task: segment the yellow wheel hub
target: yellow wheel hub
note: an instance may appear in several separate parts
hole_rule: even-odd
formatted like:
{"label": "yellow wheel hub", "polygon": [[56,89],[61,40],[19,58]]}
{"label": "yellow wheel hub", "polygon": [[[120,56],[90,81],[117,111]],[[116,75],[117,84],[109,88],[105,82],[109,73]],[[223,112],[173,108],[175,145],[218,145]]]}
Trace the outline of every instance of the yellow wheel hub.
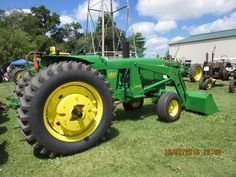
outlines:
{"label": "yellow wheel hub", "polygon": [[21,76],[20,71],[19,73],[18,71],[15,75],[16,82],[17,81],[21,78]]}
{"label": "yellow wheel hub", "polygon": [[198,81],[201,79],[202,75],[202,71],[201,67],[197,67],[195,71],[194,76],[195,80]]}
{"label": "yellow wheel hub", "polygon": [[207,90],[211,89],[212,85],[211,81],[210,83],[209,81],[207,85]]}
{"label": "yellow wheel hub", "polygon": [[172,102],[169,103],[168,110],[169,114],[173,117],[177,115],[179,108],[179,104],[177,100],[174,99],[170,101]]}
{"label": "yellow wheel hub", "polygon": [[51,93],[46,102],[43,113],[45,125],[50,134],[61,141],[72,142],[81,140],[87,137],[95,131],[99,124],[101,120],[103,112],[103,104],[100,95],[94,87],[86,83],[82,82],[70,82],[60,86]]}

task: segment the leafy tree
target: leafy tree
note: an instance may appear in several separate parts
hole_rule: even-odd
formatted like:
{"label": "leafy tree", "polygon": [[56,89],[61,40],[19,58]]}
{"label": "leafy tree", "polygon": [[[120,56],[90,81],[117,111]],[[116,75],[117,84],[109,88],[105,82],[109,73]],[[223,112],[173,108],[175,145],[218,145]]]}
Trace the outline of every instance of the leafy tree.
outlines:
{"label": "leafy tree", "polygon": [[4,64],[12,60],[24,57],[29,52],[34,50],[41,51],[48,51],[50,46],[55,46],[60,47],[60,51],[67,51],[73,54],[81,54],[84,44],[84,38],[82,30],[82,27],[80,23],[73,23],[62,26],[59,26],[60,22],[59,16],[55,13],[51,13],[44,5],[39,7],[32,7],[30,13],[26,13],[22,11],[18,10],[12,10],[6,14],[4,10],[0,10],[0,64]]}
{"label": "leafy tree", "polygon": [[33,36],[34,35],[39,35],[43,34],[42,30],[39,26],[36,18],[30,13],[26,15],[22,21],[22,30]]}
{"label": "leafy tree", "polygon": [[67,34],[67,32],[65,28],[61,27],[59,28],[58,28],[52,33],[54,34],[51,34],[52,39],[57,43],[63,43],[65,38],[66,38]]}
{"label": "leafy tree", "polygon": [[52,35],[50,36],[58,43],[63,43],[65,39],[66,40],[68,41],[72,40],[77,39],[77,40],[84,35],[83,34],[82,32],[81,34],[82,28],[82,27],[80,23],[76,22],[71,22],[73,23],[67,24],[63,27],[58,28],[55,30],[54,30]]}
{"label": "leafy tree", "polygon": [[69,38],[73,38],[78,39],[83,36],[82,29],[82,27],[80,23],[76,22],[71,22],[73,23],[67,24],[66,23],[65,28],[67,32],[67,37]]}
{"label": "leafy tree", "polygon": [[24,57],[28,52],[33,50],[35,46],[31,44],[30,40],[30,36],[27,33],[20,30],[15,30],[8,28],[2,29],[4,28],[0,28],[0,62],[3,63],[7,63],[7,62],[15,59]]}
{"label": "leafy tree", "polygon": [[22,24],[23,20],[26,15],[25,13],[20,11],[14,10],[12,10],[9,15],[4,15],[4,12],[0,17],[0,27],[3,28],[7,27],[9,28],[22,29]]}
{"label": "leafy tree", "polygon": [[40,30],[40,34],[44,34],[45,35],[46,33],[56,29],[58,27],[56,26],[60,24],[60,16],[53,12],[52,14],[45,6],[42,6],[38,7],[32,7],[31,9],[31,13],[27,16],[33,16],[36,20],[38,27],[41,31]]}
{"label": "leafy tree", "polygon": [[[105,50],[110,51],[114,50],[113,49],[113,44],[112,27],[112,22],[110,14],[106,13],[104,16],[105,34]],[[98,19],[97,28],[96,26],[95,35],[95,46],[101,46],[102,27],[102,18],[101,15]],[[114,23],[114,27],[115,35],[114,35],[116,46],[118,42],[120,40],[126,39],[125,38],[125,32],[121,30],[117,27],[115,21]],[[119,45],[118,48],[119,51],[121,49],[121,45]],[[101,50],[101,48],[97,49],[100,50]]]}
{"label": "leafy tree", "polygon": [[53,41],[53,39],[47,36],[43,35],[36,35],[38,36],[34,36],[33,40],[32,38],[32,42],[33,46],[35,46],[34,50],[37,49],[35,50],[42,51],[49,51],[49,48],[54,45],[55,45],[55,41]]}
{"label": "leafy tree", "polygon": [[33,7],[31,9],[32,13],[27,13],[27,14],[22,11],[18,10],[13,10],[9,13],[5,15],[4,11],[0,11],[0,62],[5,63],[12,60],[23,57],[29,52],[33,50],[44,51],[57,42],[61,42],[59,41],[54,42],[54,38],[44,35],[51,30],[55,30],[60,22],[58,14],[52,13],[43,6],[37,7],[39,8]]}
{"label": "leafy tree", "polygon": [[64,47],[65,51],[66,51],[72,54],[84,54],[85,43],[84,42],[84,36],[83,36],[78,39],[74,38],[70,38],[69,40],[64,43]]}
{"label": "leafy tree", "polygon": [[64,34],[66,39],[63,44],[64,45],[60,45],[60,49],[61,48],[66,51],[72,54],[80,54],[84,53],[84,49],[85,45],[84,40],[85,40],[84,36],[82,32],[82,27],[80,23],[76,22],[71,22],[73,23],[67,24],[64,27]]}

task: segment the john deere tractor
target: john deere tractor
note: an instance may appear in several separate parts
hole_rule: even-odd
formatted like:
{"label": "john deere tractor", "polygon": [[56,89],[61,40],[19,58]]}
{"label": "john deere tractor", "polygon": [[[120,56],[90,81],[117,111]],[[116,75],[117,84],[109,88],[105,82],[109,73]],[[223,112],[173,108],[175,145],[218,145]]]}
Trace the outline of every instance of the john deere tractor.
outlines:
{"label": "john deere tractor", "polygon": [[183,76],[186,76],[184,77],[188,76],[191,82],[199,82],[202,77],[203,73],[203,69],[202,69],[201,65],[196,63],[197,64],[191,64],[191,60],[184,60],[181,64],[181,65],[183,72]]}
{"label": "john deere tractor", "polygon": [[[61,55],[59,50],[50,54],[34,57],[35,72],[30,71],[24,74],[18,83],[16,90],[16,95],[19,99],[20,103],[18,110],[19,122],[22,132],[29,144],[31,144],[36,151],[44,155],[51,157],[71,154],[83,151],[90,148],[103,140],[105,134],[109,132],[109,128],[112,124],[112,115],[114,117],[115,103],[122,102],[126,111],[140,109],[143,105],[144,98],[156,98],[157,102],[157,114],[160,120],[164,122],[173,122],[179,119],[182,109],[208,115],[212,114],[218,111],[217,107],[210,93],[188,92],[179,69],[171,66],[171,62],[161,60],[154,58],[125,58],[108,60],[100,56],[89,56]],[[40,57],[40,63],[35,59]]]}

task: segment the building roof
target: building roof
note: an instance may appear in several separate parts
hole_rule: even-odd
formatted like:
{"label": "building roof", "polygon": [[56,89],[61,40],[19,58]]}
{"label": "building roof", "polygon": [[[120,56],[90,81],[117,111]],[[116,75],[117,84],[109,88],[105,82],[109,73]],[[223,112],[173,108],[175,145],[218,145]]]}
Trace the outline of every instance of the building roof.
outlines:
{"label": "building roof", "polygon": [[236,38],[236,28],[234,29],[226,30],[222,31],[207,33],[196,35],[191,36],[182,40],[171,43],[170,42],[170,46],[173,45],[186,43],[202,41],[215,39],[224,38],[235,36]]}

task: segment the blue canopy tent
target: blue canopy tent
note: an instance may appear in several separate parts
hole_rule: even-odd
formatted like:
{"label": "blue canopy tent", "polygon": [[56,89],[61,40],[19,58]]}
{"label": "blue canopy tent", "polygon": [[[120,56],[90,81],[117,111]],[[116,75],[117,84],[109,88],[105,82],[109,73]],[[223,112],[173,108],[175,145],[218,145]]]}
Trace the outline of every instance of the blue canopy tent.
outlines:
{"label": "blue canopy tent", "polygon": [[10,63],[12,65],[23,66],[27,61],[30,65],[34,65],[35,64],[31,61],[28,61],[24,59],[20,59],[16,60]]}

